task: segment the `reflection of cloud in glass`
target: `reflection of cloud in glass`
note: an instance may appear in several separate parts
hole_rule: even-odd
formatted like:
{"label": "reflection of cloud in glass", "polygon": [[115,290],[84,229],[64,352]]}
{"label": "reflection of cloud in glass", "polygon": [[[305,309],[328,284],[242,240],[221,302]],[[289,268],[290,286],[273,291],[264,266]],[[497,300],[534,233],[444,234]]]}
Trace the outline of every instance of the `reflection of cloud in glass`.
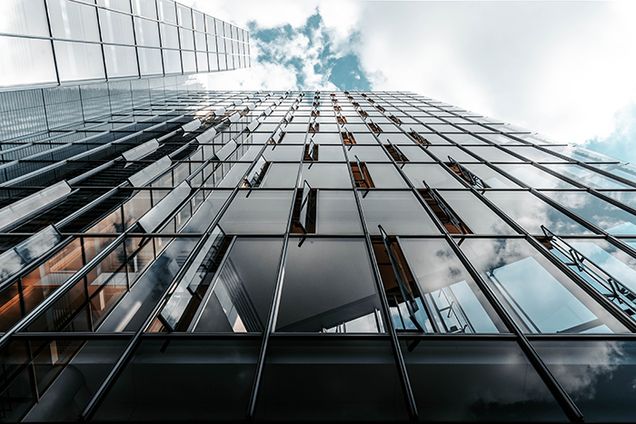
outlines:
{"label": "reflection of cloud in glass", "polygon": [[614,372],[618,369],[621,361],[625,355],[620,342],[610,341],[603,341],[586,344],[580,347],[573,347],[577,352],[570,352],[566,347],[566,353],[560,357],[547,359],[551,371],[557,376],[559,381],[566,391],[576,400],[590,400],[595,398],[600,380],[612,380]]}

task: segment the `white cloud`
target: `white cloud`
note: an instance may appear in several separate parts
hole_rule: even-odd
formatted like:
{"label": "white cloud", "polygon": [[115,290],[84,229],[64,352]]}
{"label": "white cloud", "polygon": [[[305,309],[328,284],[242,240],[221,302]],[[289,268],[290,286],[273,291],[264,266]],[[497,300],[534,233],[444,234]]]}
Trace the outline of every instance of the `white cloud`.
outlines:
{"label": "white cloud", "polygon": [[[615,114],[618,110],[636,102],[636,7],[636,2],[427,2],[328,0],[214,0],[185,0],[201,10],[243,26],[252,20],[261,29],[289,24],[300,28],[318,7],[332,48],[339,54],[357,52],[374,90],[394,89],[414,91],[544,133],[562,142],[581,142],[594,137],[605,137],[616,128]],[[317,60],[316,49],[308,48],[308,39],[297,34],[276,51],[279,58],[297,57],[304,62],[301,74],[306,89],[333,87],[313,67]],[[273,90],[287,79],[287,88],[295,88],[299,80],[290,76],[291,67],[284,69],[256,64],[249,77],[237,74],[218,74],[226,88],[255,86],[266,88],[270,77]],[[350,43],[350,36],[358,32],[357,43]]]}
{"label": "white cloud", "polygon": [[613,116],[617,110],[636,99],[636,55],[633,48],[636,43],[633,7],[622,4],[590,2],[432,3],[390,3],[368,3],[360,19],[362,44],[359,48],[363,66],[370,71],[374,89],[408,89],[503,119],[555,137],[562,141],[581,142],[593,136],[608,134],[614,126]]}

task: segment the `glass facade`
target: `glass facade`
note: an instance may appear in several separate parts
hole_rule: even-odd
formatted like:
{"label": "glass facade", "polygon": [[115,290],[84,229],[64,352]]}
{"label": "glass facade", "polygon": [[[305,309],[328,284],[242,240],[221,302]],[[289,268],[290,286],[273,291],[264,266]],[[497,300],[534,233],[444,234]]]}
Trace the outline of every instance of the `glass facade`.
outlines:
{"label": "glass facade", "polygon": [[0,70],[0,88],[40,85],[57,85],[90,80],[106,80],[220,71],[250,67],[249,32],[170,0],[3,0],[0,10],[0,44],[4,55]]}
{"label": "glass facade", "polygon": [[[28,129],[46,115],[26,92],[3,93],[2,110],[22,110],[26,130],[15,123],[4,132],[0,160],[0,422],[135,421],[213,421],[504,422],[634,422],[636,299],[636,182],[629,166],[579,147],[554,144],[510,125],[410,92],[248,92],[183,89],[184,76],[161,80],[161,95],[150,89],[138,102],[139,88],[128,81],[45,89],[43,110],[65,125],[34,132]],[[208,19],[215,32],[240,36],[234,27],[168,1],[46,1],[47,13],[33,9],[33,21],[2,29],[52,43],[81,43],[99,48],[108,72],[129,75],[127,55],[158,43],[181,56],[180,66],[198,69],[198,46],[208,42]],[[37,25],[58,13],[74,25],[51,26],[55,40]],[[116,106],[96,113],[105,93]],[[76,104],[76,115],[68,108],[55,115],[56,104]],[[111,31],[124,23],[130,20],[130,31]],[[24,2],[9,2],[18,13]],[[126,51],[131,36],[138,44]]]}

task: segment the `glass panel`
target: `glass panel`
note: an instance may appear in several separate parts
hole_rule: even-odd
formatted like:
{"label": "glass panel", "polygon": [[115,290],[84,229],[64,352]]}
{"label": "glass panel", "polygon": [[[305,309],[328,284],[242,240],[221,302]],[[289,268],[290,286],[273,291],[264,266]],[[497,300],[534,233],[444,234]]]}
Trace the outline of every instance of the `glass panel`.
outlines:
{"label": "glass panel", "polygon": [[[491,422],[557,422],[568,421],[539,376],[514,342],[506,341],[489,342],[476,340],[466,341],[447,341],[404,339],[402,349],[418,409],[419,419],[426,422],[464,422],[468,421]],[[487,380],[487,389],[483,386]]]}
{"label": "glass panel", "polygon": [[135,31],[137,44],[143,46],[160,47],[159,29],[157,23],[152,21],[147,20],[138,18],[134,18]]}
{"label": "glass panel", "polygon": [[597,164],[593,166],[600,169],[601,169],[612,174],[626,179],[633,182],[636,182],[636,169],[633,165],[623,164]]}
{"label": "glass panel", "polygon": [[330,191],[318,190],[317,195],[316,224],[316,233],[321,234],[362,234],[362,228],[353,192],[349,191]]}
{"label": "glass panel", "polygon": [[71,81],[89,79],[102,79],[105,77],[103,64],[101,47],[97,44],[90,44],[56,41],[54,44],[58,68],[61,81]]}
{"label": "glass panel", "polygon": [[636,234],[636,217],[628,212],[587,192],[545,192],[545,195],[562,205],[591,223],[606,231],[611,234],[618,235],[632,235]]}
{"label": "glass panel", "polygon": [[[229,340],[144,340],[98,409],[95,418],[99,421],[193,421],[212,420],[227,421],[244,419],[253,382],[260,341],[252,338],[235,339]],[[179,404],[185,407],[174,407]]]}
{"label": "glass panel", "polygon": [[127,77],[138,76],[137,61],[136,53],[134,47],[103,45],[108,78]]}
{"label": "glass panel", "polygon": [[380,314],[380,301],[374,286],[370,259],[363,239],[324,239],[306,239],[300,243],[297,239],[290,239],[288,248],[281,300],[276,325],[276,331],[287,332],[375,333],[384,332],[384,328]]}
{"label": "glass panel", "polygon": [[288,215],[291,207],[292,197],[292,191],[276,191],[254,190],[248,196],[248,192],[241,190],[235,197],[222,217],[220,224],[221,229],[227,234],[282,234],[286,231]]}
{"label": "glass panel", "polygon": [[551,169],[560,174],[593,188],[602,189],[628,189],[633,187],[578,165],[572,164],[548,164],[543,166]]}
{"label": "glass panel", "polygon": [[40,394],[40,398],[24,418],[24,422],[70,422],[79,420],[81,412],[115,363],[127,345],[128,340],[61,340],[31,341],[32,347],[38,354],[34,359],[37,382],[43,388],[51,383],[47,390]]}
{"label": "glass panel", "polygon": [[376,188],[406,188],[407,186],[404,180],[393,164],[379,164],[367,163],[366,166]]}
{"label": "glass panel", "polygon": [[584,414],[586,422],[636,422],[636,415],[633,404],[636,393],[634,382],[636,378],[636,346],[633,341],[575,341],[537,341],[532,344],[548,367]]}
{"label": "glass panel", "polygon": [[518,239],[465,239],[460,246],[477,270],[495,293],[521,328],[530,333],[595,333],[623,332],[627,330],[611,316],[576,284],[524,240]]}
{"label": "glass panel", "polygon": [[[0,32],[5,33],[48,37],[49,36],[46,12],[43,1],[21,0],[3,0],[0,4]],[[5,52],[4,47],[1,51]]]}
{"label": "glass panel", "polygon": [[354,161],[356,156],[357,156],[360,161],[376,161],[389,162],[390,160],[381,147],[377,146],[352,146],[347,149],[347,154],[350,161]]}
{"label": "glass panel", "polygon": [[521,155],[530,161],[541,162],[565,162],[565,160],[550,153],[544,151],[532,146],[506,146],[507,149],[520,155]]}
{"label": "glass panel", "polygon": [[[506,332],[506,329],[474,281],[469,275],[446,241],[435,239],[406,239],[400,239],[400,245],[410,268],[418,284],[423,299],[417,299],[418,303],[426,302],[426,310],[431,311],[436,328],[442,333],[491,333]],[[396,328],[403,327],[396,324]]]}
{"label": "glass panel", "polygon": [[268,168],[260,184],[260,187],[267,188],[291,188],[295,187],[299,164],[297,163],[271,163]]}
{"label": "glass panel", "polygon": [[324,164],[318,163],[308,164],[304,163],[300,183],[305,179],[306,179],[312,188],[352,188],[351,178],[346,164]]}
{"label": "glass panel", "polygon": [[132,19],[130,15],[107,11],[103,9],[99,9],[100,28],[103,42],[132,45],[136,44],[133,32]]}
{"label": "glass panel", "polygon": [[472,146],[469,150],[481,158],[486,161],[493,162],[522,162],[522,160],[500,149],[495,146]]}
{"label": "glass panel", "polygon": [[495,166],[530,187],[540,189],[562,189],[575,188],[573,185],[542,170],[532,165],[526,164],[516,164],[512,165],[504,164],[499,164]]}
{"label": "glass panel", "polygon": [[178,50],[166,50],[162,50],[164,65],[164,69],[166,74],[182,73],[181,62],[181,56]]}
{"label": "glass panel", "polygon": [[587,229],[566,215],[540,199],[531,193],[523,191],[509,192],[493,191],[485,192],[485,197],[490,200],[499,208],[527,231],[532,234],[538,234],[543,235],[542,225],[557,234],[564,235],[590,234],[594,233]]}
{"label": "glass panel", "polygon": [[520,186],[496,170],[485,164],[463,164],[464,167],[479,177],[491,188],[519,188]]}
{"label": "glass panel", "polygon": [[381,234],[380,233],[377,225],[381,225],[389,235],[427,234],[440,234],[433,222],[423,207],[418,201],[411,191],[386,192],[376,191],[372,190],[362,194],[361,193],[363,210],[369,233],[375,235]]}
{"label": "glass panel", "polygon": [[474,234],[516,234],[516,232],[502,219],[475,195],[471,192],[465,191],[440,191],[443,200],[446,201],[453,211],[457,213],[462,220],[470,229]]}
{"label": "glass panel", "polygon": [[264,370],[262,388],[259,392],[256,415],[257,419],[274,422],[279,421],[300,422],[310,417],[314,421],[391,422],[407,420],[406,405],[389,340],[342,340],[332,337],[323,337],[319,340],[305,341],[271,338]]}
{"label": "glass panel", "polygon": [[95,7],[73,1],[65,0],[47,0],[49,16],[50,16],[51,30],[54,37],[84,41],[100,41],[97,19],[96,9]]}
{"label": "glass panel", "polygon": [[163,73],[161,53],[161,50],[157,49],[137,48],[138,53],[140,70],[142,76],[155,75],[159,75]]}
{"label": "glass panel", "polygon": [[57,81],[55,73],[55,68],[50,40],[27,39],[14,37],[0,36],[0,50],[3,56],[0,62],[0,86],[8,86],[47,83],[53,83]]}
{"label": "glass panel", "polygon": [[[216,276],[212,289],[194,323],[194,331],[201,332],[261,332],[266,328],[273,298],[273,294],[282,250],[282,239],[237,238],[233,244],[229,255]],[[203,279],[212,277],[203,275]]]}
{"label": "glass panel", "polygon": [[570,145],[571,146],[547,146],[549,149],[573,159],[578,160],[584,162],[617,162],[619,161],[606,155],[598,153],[582,147]]}
{"label": "glass panel", "polygon": [[633,209],[636,209],[636,191],[605,191],[601,193],[622,203],[623,204]]}
{"label": "glass panel", "polygon": [[407,164],[402,168],[412,184],[417,188],[424,188],[424,185],[422,181],[425,181],[432,188],[465,188],[462,184],[441,166],[436,164],[419,164],[415,165],[411,164]]}

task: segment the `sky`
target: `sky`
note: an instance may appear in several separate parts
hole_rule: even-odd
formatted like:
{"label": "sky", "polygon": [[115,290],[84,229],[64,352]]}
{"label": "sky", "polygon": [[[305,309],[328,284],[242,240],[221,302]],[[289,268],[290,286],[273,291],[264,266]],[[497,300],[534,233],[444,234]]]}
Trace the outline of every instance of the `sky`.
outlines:
{"label": "sky", "polygon": [[249,30],[252,38],[252,65],[250,69],[210,74],[204,77],[210,89],[399,90],[412,91],[532,130],[558,142],[583,144],[595,150],[636,163],[636,95],[636,1],[489,1],[372,1],[350,0],[180,0],[186,4]]}

